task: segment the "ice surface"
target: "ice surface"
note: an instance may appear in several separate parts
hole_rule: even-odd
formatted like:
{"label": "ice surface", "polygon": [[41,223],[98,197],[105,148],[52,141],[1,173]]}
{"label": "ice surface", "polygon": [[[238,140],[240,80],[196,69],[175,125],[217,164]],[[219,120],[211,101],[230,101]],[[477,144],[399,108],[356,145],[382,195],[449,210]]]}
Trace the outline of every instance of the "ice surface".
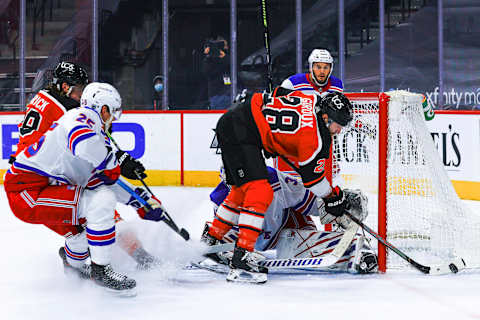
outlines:
{"label": "ice surface", "polygon": [[[197,246],[193,241],[199,239],[205,219],[211,219],[212,209],[208,196],[210,188],[157,187],[153,189],[180,227],[185,227],[190,233],[192,240],[188,244],[164,224],[139,220],[134,210],[120,205],[119,211],[127,222],[118,229],[133,228],[147,249],[164,260],[164,266],[150,271],[137,271],[133,260],[119,249],[115,249],[113,266],[137,280],[139,294],[133,298],[116,298],[90,283],[66,277],[57,250],[63,243],[63,239],[41,225],[29,225],[18,220],[10,211],[2,186],[0,192],[0,239],[3,255],[0,264],[0,320],[21,319],[45,320],[64,319],[213,319],[386,319],[480,319],[480,271],[472,270],[456,275],[438,276],[429,276],[412,271],[363,276],[344,274],[292,275],[272,275],[266,285],[242,285],[227,283],[222,275],[202,270],[184,270],[183,266],[195,256]],[[473,210],[480,212],[480,202],[468,201]]]}

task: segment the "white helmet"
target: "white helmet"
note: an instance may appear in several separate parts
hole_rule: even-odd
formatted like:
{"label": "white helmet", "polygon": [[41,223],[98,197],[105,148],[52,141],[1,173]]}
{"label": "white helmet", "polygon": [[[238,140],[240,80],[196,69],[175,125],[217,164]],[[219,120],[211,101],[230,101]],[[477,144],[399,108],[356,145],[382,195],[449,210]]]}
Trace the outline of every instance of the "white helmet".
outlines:
{"label": "white helmet", "polygon": [[[318,86],[325,86],[328,81],[330,77],[333,70],[333,59],[329,51],[324,49],[314,49],[311,53],[308,59],[310,75],[313,80]],[[325,81],[321,83],[317,80],[313,72],[313,64],[317,62],[327,63],[331,64],[330,72],[327,77]]]}
{"label": "white helmet", "polygon": [[108,107],[111,116],[108,120],[104,122],[108,127],[115,117],[116,120],[120,119],[122,113],[121,100],[120,94],[118,92],[113,86],[107,83],[94,82],[87,85],[84,90],[81,97],[80,102],[81,107],[88,107],[93,109],[100,114],[101,110],[104,105]]}

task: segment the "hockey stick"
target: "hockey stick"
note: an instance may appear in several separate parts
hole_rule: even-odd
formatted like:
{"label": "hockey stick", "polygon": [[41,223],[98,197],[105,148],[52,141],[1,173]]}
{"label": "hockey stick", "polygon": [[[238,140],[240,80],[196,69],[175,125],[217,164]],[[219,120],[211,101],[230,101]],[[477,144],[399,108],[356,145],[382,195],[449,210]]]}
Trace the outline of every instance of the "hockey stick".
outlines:
{"label": "hockey stick", "polygon": [[456,273],[461,270],[465,269],[466,265],[464,260],[461,258],[457,258],[453,261],[449,263],[436,266],[426,266],[419,263],[414,260],[401,251],[367,226],[354,216],[348,212],[344,213],[353,221],[379,241],[381,243],[401,257],[422,273],[436,275],[452,273]]}
{"label": "hockey stick", "polygon": [[[163,212],[166,218],[162,220],[164,222],[174,231],[179,234],[182,238],[188,241],[190,237],[188,232],[183,228],[180,230],[169,215],[164,209]],[[153,210],[153,208],[149,205],[147,201],[141,197],[137,193],[121,180],[117,180],[117,184],[119,185],[143,205],[147,207],[148,210]]]}
{"label": "hockey stick", "polygon": [[270,39],[270,35],[268,27],[268,18],[266,0],[262,0],[261,2],[262,8],[262,15],[264,30],[264,42],[266,50],[267,68],[268,93],[272,93],[273,91],[272,67],[271,60]]}
{"label": "hockey stick", "polygon": [[[190,239],[188,231],[184,228],[180,229],[178,227],[173,220],[166,210],[162,210],[166,218],[162,220],[164,222],[174,231],[187,241]],[[141,203],[145,206],[150,210],[152,210],[152,207],[132,189],[122,181],[120,179],[116,181],[122,188],[128,192]],[[152,197],[154,197],[153,193],[143,180],[138,172],[134,172],[137,177],[145,187]],[[121,151],[121,149],[108,131],[105,132],[117,149]]]}
{"label": "hockey stick", "polygon": [[350,223],[350,224],[344,233],[340,241],[336,246],[334,250],[328,255],[324,257],[318,267],[326,267],[334,265],[345,253],[350,246],[353,240],[356,235],[359,225],[355,223]]}

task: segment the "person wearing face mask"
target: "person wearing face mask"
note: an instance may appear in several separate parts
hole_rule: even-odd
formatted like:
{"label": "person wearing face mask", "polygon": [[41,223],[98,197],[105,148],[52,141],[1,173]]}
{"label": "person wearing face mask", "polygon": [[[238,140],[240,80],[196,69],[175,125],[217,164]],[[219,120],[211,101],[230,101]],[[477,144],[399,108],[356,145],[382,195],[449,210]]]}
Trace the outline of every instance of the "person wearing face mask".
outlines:
{"label": "person wearing face mask", "polygon": [[164,86],[163,81],[163,76],[159,75],[156,75],[153,80],[154,95],[153,104],[154,110],[161,109],[162,107],[162,101]]}
{"label": "person wearing face mask", "polygon": [[220,36],[213,40],[207,40],[204,46],[204,57],[202,67],[202,71],[206,76],[207,80],[209,103],[210,109],[215,110],[220,110],[229,108],[232,102],[230,90],[231,86],[230,69],[230,57],[228,51],[228,43],[224,38]]}

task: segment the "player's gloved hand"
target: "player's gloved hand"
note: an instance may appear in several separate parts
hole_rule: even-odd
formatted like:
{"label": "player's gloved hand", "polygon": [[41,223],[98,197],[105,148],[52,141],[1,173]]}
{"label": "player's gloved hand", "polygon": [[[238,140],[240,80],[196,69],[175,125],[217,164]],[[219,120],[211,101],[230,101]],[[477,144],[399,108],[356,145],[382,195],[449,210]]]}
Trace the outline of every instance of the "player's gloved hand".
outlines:
{"label": "player's gloved hand", "polygon": [[160,221],[166,219],[164,214],[165,210],[161,203],[161,201],[154,196],[150,197],[148,193],[145,189],[139,187],[134,190],[139,196],[147,202],[148,206],[145,206],[139,202],[136,198],[132,197],[131,201],[127,203],[137,208],[137,213],[142,219],[154,221]]}
{"label": "player's gloved hand", "polygon": [[137,173],[142,180],[148,176],[145,173],[145,168],[140,161],[134,159],[131,155],[124,151],[117,151],[115,154],[118,162],[119,162],[121,170],[121,175],[129,179],[133,179],[138,180]]}
{"label": "player's gloved hand", "polygon": [[345,209],[347,209],[347,202],[344,194],[342,190],[337,186],[332,190],[332,191],[331,195],[325,198],[323,198],[323,200],[325,204],[325,211],[330,214],[336,217],[341,217],[344,213]]}
{"label": "player's gloved hand", "polygon": [[107,185],[111,185],[115,183],[118,179],[120,177],[121,171],[120,166],[117,165],[117,166],[112,169],[107,170],[103,170],[95,175]]}

